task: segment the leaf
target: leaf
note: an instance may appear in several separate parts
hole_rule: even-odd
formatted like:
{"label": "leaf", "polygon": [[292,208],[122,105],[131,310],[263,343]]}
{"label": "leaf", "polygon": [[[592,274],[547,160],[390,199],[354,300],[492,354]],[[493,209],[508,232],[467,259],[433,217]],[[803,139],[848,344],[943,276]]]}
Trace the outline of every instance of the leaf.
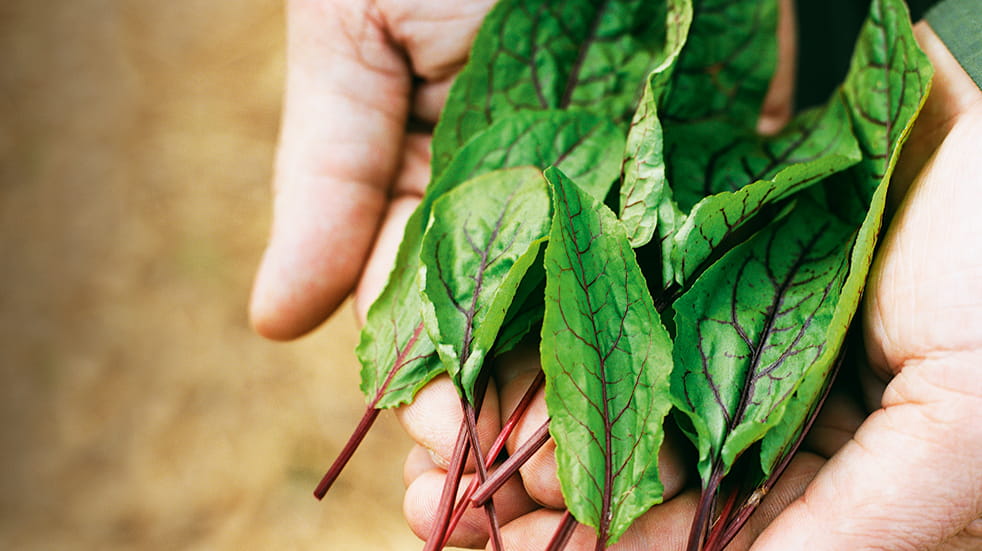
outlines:
{"label": "leaf", "polygon": [[542,366],[547,378],[546,400],[551,419],[550,432],[555,440],[559,477],[567,506],[578,521],[597,528],[600,542],[613,543],[627,528],[633,520],[660,501],[663,488],[657,474],[657,456],[663,437],[662,422],[670,406],[668,376],[672,366],[670,337],[662,325],[623,228],[609,209],[583,192],[557,169],[548,169],[545,174],[553,188],[555,212],[545,259],[547,273],[546,304],[541,347]]}
{"label": "leaf", "polygon": [[537,258],[533,261],[521,282],[506,316],[500,333],[491,352],[491,356],[497,356],[514,348],[537,326],[541,324],[544,312],[545,271],[544,266],[544,248],[540,248]]}
{"label": "leaf", "polygon": [[416,278],[419,267],[420,244],[434,200],[465,181],[497,169],[528,165],[544,168],[554,164],[578,175],[598,197],[604,195],[619,171],[621,137],[611,123],[589,113],[546,111],[512,115],[489,127],[463,147],[440,179],[429,186],[420,204],[407,222],[394,266],[386,286],[369,310],[356,352],[362,364],[362,390],[378,408],[392,407],[411,401],[416,392],[443,370],[428,334],[423,328],[422,309]]}
{"label": "leaf", "polygon": [[666,39],[662,61],[650,74],[629,131],[622,173],[619,218],[626,228],[633,247],[640,247],[651,240],[657,223],[658,209],[672,194],[665,177],[664,143],[662,127],[657,111],[670,82],[679,54],[686,41],[692,17],[692,8],[690,0],[669,0],[666,17]]}
{"label": "leaf", "polygon": [[786,219],[770,226],[732,250],[710,267],[674,305],[677,333],[675,351],[676,370],[672,378],[672,391],[678,407],[691,419],[700,456],[699,469],[705,483],[714,471],[725,474],[738,456],[780,420],[784,406],[810,367],[819,360],[828,344],[825,339],[849,268],[849,252],[854,229],[831,215],[816,202],[804,196]]}
{"label": "leaf", "polygon": [[[867,20],[863,27],[843,89],[855,123],[855,130],[864,154],[863,166],[871,181],[878,183],[888,179],[888,173],[893,169],[902,143],[906,138],[929,90],[933,69],[914,38],[906,5],[902,0],[874,0]],[[871,195],[878,186],[870,186],[867,193]]]}
{"label": "leaf", "polygon": [[[761,106],[776,64],[777,2],[773,0],[732,2],[725,0],[695,0],[687,39],[678,59],[655,119],[649,122],[652,145],[647,153],[635,152],[629,147],[629,155],[645,155],[653,170],[659,170],[663,163],[668,182],[642,182],[639,190],[628,193],[642,199],[657,217],[657,222],[650,217],[628,227],[633,235],[638,227],[646,228],[633,239],[636,246],[645,243],[650,228],[657,226],[658,237],[666,247],[663,253],[663,280],[666,285],[672,281],[671,246],[664,243],[685,220],[685,214],[703,195],[694,196],[689,190],[698,189],[699,179],[693,174],[705,174],[705,169],[693,173],[692,159],[704,157],[706,151],[714,151],[728,141],[752,138]],[[698,135],[690,129],[691,125],[709,130]],[[659,132],[655,125],[660,125],[662,145],[654,144]],[[625,184],[629,189],[639,185],[633,182]]]}
{"label": "leaf", "polygon": [[423,238],[420,255],[426,327],[444,365],[462,396],[473,404],[474,386],[486,356],[493,345],[524,274],[536,257],[539,246],[549,233],[550,201],[546,184],[540,171],[534,168],[514,168],[492,172],[471,180],[443,196],[434,203],[431,222]]}
{"label": "leaf", "polygon": [[824,108],[806,112],[798,117],[782,132],[773,138],[738,141],[716,152],[719,164],[727,168],[706,173],[706,197],[697,203],[672,237],[670,248],[671,270],[677,283],[684,286],[688,280],[714,253],[719,245],[732,236],[766,207],[818,182],[859,162],[861,155],[852,131],[849,113],[840,97],[836,94]]}
{"label": "leaf", "polygon": [[432,191],[438,196],[455,185],[494,169],[529,165],[544,169],[550,166],[556,166],[576,177],[593,196],[602,199],[617,176],[624,139],[620,131],[605,118],[583,111],[564,111],[548,110],[515,113],[504,117],[475,136],[457,153]]}
{"label": "leaf", "polygon": [[404,238],[398,250],[394,268],[383,291],[369,309],[356,352],[361,364],[361,390],[368,398],[371,406],[378,409],[388,408],[411,402],[416,393],[428,382],[444,371],[435,349],[425,330],[421,314],[422,304],[416,283],[416,267],[418,263],[419,238],[414,236],[421,233],[416,223],[422,210],[422,204],[408,221]]}
{"label": "leaf", "polygon": [[659,212],[663,224],[659,229],[662,253],[662,283],[666,287],[674,283],[685,288],[693,277],[727,249],[741,240],[744,226],[764,214],[773,217],[783,209],[780,202],[828,177],[857,163],[862,155],[852,131],[851,117],[841,96],[835,94],[825,106],[801,113],[777,136],[763,137],[751,132],[730,135],[712,132],[713,123],[692,124],[686,131],[706,132],[707,136],[691,138],[708,148],[695,148],[701,153],[690,155],[684,162],[692,163],[683,192],[689,187],[688,201],[701,197],[694,206],[683,202],[680,206],[689,210],[687,216],[672,201],[663,199]]}
{"label": "leaf", "polygon": [[711,120],[722,121],[736,128],[754,128],[777,62],[777,0],[740,1],[724,0],[694,0],[692,21],[685,47],[681,52],[670,90],[663,109],[666,126]]}
{"label": "leaf", "polygon": [[503,117],[520,111],[582,109],[620,123],[629,120],[640,90],[639,82],[650,70],[663,42],[663,17],[657,17],[662,3],[639,0],[574,0],[563,2],[544,0],[502,0],[488,15],[477,36],[470,60],[455,81],[434,134],[432,167],[434,178],[438,177],[460,147],[476,134]]}
{"label": "leaf", "polygon": [[[735,3],[696,2],[689,41],[680,56],[664,106],[666,120],[663,137],[649,103],[643,103],[637,117],[648,124],[632,128],[632,132],[648,131],[655,139],[649,138],[647,155],[629,159],[649,169],[645,177],[625,177],[625,188],[631,193],[640,188],[634,204],[645,205],[628,222],[635,232],[634,246],[645,243],[657,225],[662,251],[662,284],[666,287],[676,284],[684,288],[692,276],[736,242],[743,227],[769,208],[771,216],[782,208],[773,204],[857,162],[860,154],[851,132],[850,118],[840,98],[833,98],[827,106],[800,114],[780,135],[763,138],[756,133],[756,122],[773,66],[776,17],[775,2]],[[664,181],[662,148],[669,152],[669,182]],[[698,101],[680,94],[685,90],[693,93],[699,85]],[[628,136],[629,156],[634,139]],[[655,142],[662,136],[666,144]]]}
{"label": "leaf", "polygon": [[843,86],[859,141],[864,153],[862,162],[825,187],[822,199],[828,211],[835,212],[857,228],[857,236],[850,260],[850,269],[827,341],[829,345],[825,361],[816,364],[790,402],[784,420],[762,441],[761,464],[764,474],[769,474],[789,450],[812,406],[819,397],[854,313],[858,308],[880,230],[889,180],[903,144],[927,96],[933,71],[929,61],[917,45],[904,2],[897,0],[875,0],[860,35],[850,71]]}

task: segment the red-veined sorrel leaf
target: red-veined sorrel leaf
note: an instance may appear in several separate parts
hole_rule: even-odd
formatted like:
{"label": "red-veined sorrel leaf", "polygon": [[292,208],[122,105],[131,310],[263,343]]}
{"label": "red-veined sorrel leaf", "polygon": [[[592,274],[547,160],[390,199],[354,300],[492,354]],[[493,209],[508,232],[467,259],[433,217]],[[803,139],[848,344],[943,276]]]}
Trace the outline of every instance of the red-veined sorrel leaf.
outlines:
{"label": "red-veined sorrel leaf", "polygon": [[773,138],[736,141],[716,151],[715,162],[720,168],[705,174],[708,195],[694,206],[671,239],[670,256],[675,281],[684,286],[689,278],[713,255],[719,245],[732,236],[766,207],[859,162],[861,153],[852,132],[849,114],[840,96],[836,94],[824,108],[809,111],[796,118],[783,132]]}
{"label": "red-veined sorrel leaf", "polygon": [[[484,360],[494,344],[510,306],[528,268],[537,257],[540,246],[547,236],[551,205],[546,184],[540,170],[532,166],[495,171],[475,178],[445,194],[433,203],[432,216],[420,247],[420,275],[423,297],[423,316],[427,330],[443,363],[459,393],[468,436],[468,445],[475,455],[479,481],[483,482],[487,476],[476,428],[475,394],[478,381],[482,376]],[[500,535],[493,501],[485,504],[491,526],[493,549],[501,549]],[[443,540],[443,534],[434,533],[427,548]],[[454,485],[460,482],[448,479],[447,484]],[[444,504],[440,510],[449,511]]]}
{"label": "red-veined sorrel leaf", "polygon": [[583,181],[584,188],[597,198],[605,197],[612,183],[617,177],[624,137],[617,127],[607,119],[585,111],[567,111],[550,110],[522,112],[508,115],[473,137],[456,155],[441,177],[435,191],[439,193],[446,191],[449,183],[460,183],[491,170],[528,165],[544,169],[550,166],[556,166]]}
{"label": "red-veined sorrel leaf", "polygon": [[660,229],[663,285],[675,283],[683,288],[713,259],[740,240],[738,235],[745,226],[766,211],[781,211],[777,203],[833,174],[858,163],[861,152],[851,130],[851,118],[840,95],[834,95],[827,105],[801,113],[778,136],[762,137],[751,131],[733,133],[712,131],[720,123],[702,122],[689,125],[682,132],[698,129],[707,134],[697,142],[708,147],[679,161],[690,163],[693,172],[686,177],[691,198],[702,197],[695,205],[682,203],[689,213],[685,215],[666,190],[658,207],[659,219],[664,223]]}
{"label": "red-veined sorrel leaf", "polygon": [[713,475],[724,476],[735,460],[747,447],[764,437],[768,429],[780,420],[783,408],[803,376],[822,355],[827,345],[825,340],[849,266],[848,252],[854,229],[828,213],[815,202],[803,196],[791,214],[730,251],[706,271],[674,305],[677,334],[675,350],[676,369],[672,377],[672,392],[679,408],[692,422],[694,440],[699,451],[699,471],[705,485]]}
{"label": "red-veined sorrel leaf", "polygon": [[383,291],[369,309],[356,352],[361,364],[361,389],[370,402],[370,406],[379,409],[394,407],[412,401],[417,391],[443,370],[433,345],[425,330],[421,314],[422,304],[415,282],[418,259],[419,237],[413,237],[422,233],[416,226],[419,208],[407,224],[406,234],[397,254],[395,266]]}
{"label": "red-veined sorrel leaf", "polygon": [[441,178],[429,187],[422,201],[407,223],[392,272],[385,288],[370,309],[357,351],[362,364],[362,390],[378,408],[393,407],[411,400],[417,391],[442,370],[427,332],[423,330],[422,310],[416,278],[419,267],[419,247],[433,201],[465,181],[497,169],[528,165],[544,168],[554,164],[577,174],[596,196],[604,196],[619,170],[619,152],[623,139],[611,123],[585,112],[548,112],[514,114],[486,129],[460,150]]}
{"label": "red-veined sorrel leaf", "polygon": [[[801,114],[780,135],[763,138],[756,133],[757,116],[772,72],[776,35],[776,2],[726,2],[697,1],[687,44],[682,51],[663,105],[665,150],[669,155],[669,183],[641,182],[640,187],[653,186],[654,192],[648,196],[648,229],[657,222],[662,251],[662,284],[686,286],[692,276],[725,251],[716,248],[738,242],[737,231],[771,205],[857,162],[859,153],[850,128],[849,116],[837,96],[826,107]],[[657,167],[662,153],[656,149],[649,152],[647,162]],[[657,117],[649,117],[648,127],[657,127]]]}
{"label": "red-veined sorrel leaf", "polygon": [[877,0],[872,3],[870,13],[860,35],[850,71],[843,87],[864,156],[860,164],[835,178],[831,184],[815,190],[830,212],[836,212],[857,229],[856,243],[851,252],[850,269],[827,341],[829,345],[825,361],[816,363],[795,394],[781,423],[763,439],[761,451],[761,465],[765,474],[769,474],[780,461],[797,435],[814,402],[820,395],[849,323],[858,307],[882,221],[888,183],[903,143],[929,91],[932,67],[913,36],[906,5],[901,0]]}
{"label": "red-veined sorrel leaf", "polygon": [[507,312],[500,332],[491,352],[492,357],[508,352],[521,342],[535,327],[541,323],[544,312],[544,299],[545,275],[542,256],[544,251],[540,248],[539,257],[534,260],[515,294],[513,301]]}
{"label": "red-veined sorrel leaf", "polygon": [[900,0],[874,0],[867,20],[860,35],[849,72],[842,88],[853,117],[854,128],[864,153],[862,167],[873,184],[865,186],[870,197],[881,181],[887,181],[899,154],[900,146],[905,140],[928,92],[933,72],[931,64],[914,39],[906,4]]}
{"label": "red-veined sorrel leaf", "polygon": [[[699,178],[690,172],[688,156],[700,156],[719,140],[745,135],[754,127],[776,63],[777,0],[747,1],[693,0],[691,21],[684,47],[680,52],[662,101],[658,103],[656,117],[648,117],[649,134],[661,136],[662,144],[654,145],[645,152],[649,158],[643,161],[654,167],[664,166],[668,181],[661,184],[648,182],[640,184],[651,215],[656,213],[657,220],[641,221],[646,226],[657,226],[657,234],[663,245],[683,221],[685,213],[678,206],[678,195],[684,197]],[[694,141],[685,135],[687,127],[694,124],[708,124],[714,127],[711,143]],[[665,286],[672,282],[670,245],[662,253],[662,278]],[[634,242],[639,246],[647,235],[645,230]],[[645,129],[637,128],[635,133],[644,133]],[[690,208],[701,196],[689,202]],[[644,190],[649,185],[655,186],[654,190]],[[628,155],[643,153],[629,150]],[[628,231],[636,233],[632,225]],[[639,185],[631,182],[629,188]]]}
{"label": "red-veined sorrel leaf", "polygon": [[776,64],[777,56],[777,0],[694,0],[692,21],[685,46],[681,52],[669,92],[664,103],[660,108],[666,126],[710,120],[719,120],[737,128],[754,128]]}
{"label": "red-veined sorrel leaf", "polygon": [[[460,182],[487,171],[489,167],[511,167],[527,165],[540,167],[557,166],[581,179],[586,190],[599,200],[605,197],[617,173],[623,141],[620,131],[609,121],[585,111],[529,111],[510,114],[477,135],[458,153],[441,177],[435,193],[448,182]],[[531,267],[508,313],[493,354],[503,353],[515,345],[542,319],[544,275],[540,262],[535,262]]]}
{"label": "red-veined sorrel leaf", "polygon": [[551,418],[550,431],[557,444],[556,454],[562,490],[568,507],[578,521],[598,529],[598,549],[616,540],[635,519],[660,500],[663,488],[657,474],[657,456],[663,437],[662,422],[669,409],[668,375],[672,365],[670,336],[662,325],[622,225],[607,207],[585,194],[556,168],[545,171],[553,190],[555,212],[545,259],[547,274],[546,303],[541,350],[543,369],[547,377],[546,400]]}
{"label": "red-veined sorrel leaf", "polygon": [[617,122],[626,122],[633,112],[643,76],[651,70],[664,39],[664,16],[659,17],[662,3],[639,0],[574,0],[559,2],[552,0],[502,0],[488,15],[477,36],[469,63],[456,79],[434,134],[433,151],[433,175],[439,176],[457,150],[474,135],[508,114],[526,110],[583,109]]}
{"label": "red-veined sorrel leaf", "polygon": [[[685,43],[692,17],[691,0],[668,0],[665,25],[666,37],[662,60],[648,77],[643,94],[636,111],[628,135],[621,180],[619,218],[626,227],[632,246],[639,247],[651,240],[657,223],[659,208],[668,202],[671,192],[666,181],[663,151],[664,144],[662,127],[658,117],[658,107],[669,85],[680,51]],[[579,180],[574,175],[570,175],[574,182]]]}
{"label": "red-veined sorrel leaf", "polygon": [[431,222],[424,236],[420,253],[426,327],[443,363],[461,394],[470,402],[473,398],[473,387],[487,354],[493,345],[521,281],[548,233],[551,206],[546,183],[539,169],[530,167],[500,170],[472,179],[434,202]]}

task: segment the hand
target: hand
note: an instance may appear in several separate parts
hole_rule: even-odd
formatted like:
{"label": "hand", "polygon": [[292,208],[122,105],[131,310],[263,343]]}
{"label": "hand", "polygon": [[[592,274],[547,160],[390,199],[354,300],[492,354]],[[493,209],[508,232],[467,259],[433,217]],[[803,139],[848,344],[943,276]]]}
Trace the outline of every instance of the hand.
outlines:
{"label": "hand", "polygon": [[[915,32],[937,68],[934,89],[898,164],[894,185],[898,197],[907,196],[894,218],[869,285],[864,318],[871,364],[884,383],[870,390],[873,414],[845,395],[832,395],[805,446],[730,548],[763,551],[795,549],[976,549],[982,544],[982,426],[976,421],[982,398],[982,255],[976,241],[982,230],[973,209],[982,198],[978,144],[982,142],[982,95],[926,24],[919,23]],[[406,516],[419,535],[426,536],[444,478],[440,467],[447,463],[460,418],[448,381],[438,381],[401,413],[402,422],[421,445],[406,460]],[[496,498],[507,550],[542,550],[560,521],[562,501],[549,444],[522,471],[523,486],[515,479]],[[694,489],[678,493],[686,479],[670,443],[663,455],[667,501],[642,517],[611,550],[682,548],[699,495]],[[486,409],[501,401],[501,419],[508,416],[537,368],[534,351],[524,358],[512,358],[498,378],[500,390]],[[474,510],[451,542],[458,545],[481,545],[488,538],[482,511]],[[547,418],[540,398],[508,445],[512,451]],[[594,534],[582,526],[566,549],[593,549]],[[492,434],[500,422],[491,414],[482,419],[485,434]]]}
{"label": "hand", "polygon": [[753,550],[804,549],[977,549],[982,547],[982,430],[977,418],[982,409],[982,252],[976,238],[982,234],[982,222],[971,206],[982,200],[982,95],[925,22],[914,28],[919,41],[937,70],[931,95],[908,143],[894,180],[905,196],[893,220],[870,278],[864,311],[865,336],[872,369],[880,378],[879,392],[872,388],[875,410],[822,469],[801,498],[788,507],[762,535]]}
{"label": "hand", "polygon": [[[980,411],[979,377],[971,371],[980,361],[979,313],[969,307],[982,303],[982,265],[971,238],[980,233],[972,213],[954,216],[954,208],[968,209],[979,197],[977,148],[982,126],[974,84],[960,79],[932,32],[918,29],[939,70],[934,92],[898,167],[897,181],[916,179],[904,208],[898,214],[870,286],[867,319],[874,366],[894,377],[884,395],[884,407],[864,421],[862,411],[845,399],[831,399],[810,446],[816,453],[801,453],[732,547],[745,549],[764,528],[757,549],[818,549],[887,548],[934,549],[946,538],[950,549],[978,546],[980,502],[982,435],[973,414]],[[288,89],[277,169],[274,232],[253,293],[252,319],[259,332],[272,338],[291,338],[310,330],[331,313],[357,283],[357,309],[362,313],[386,276],[406,217],[412,210],[427,180],[428,134],[407,131],[409,118],[432,124],[483,15],[493,2],[438,3],[426,2],[322,2],[291,2]],[[459,423],[458,401],[447,379],[437,379],[399,416],[420,445],[407,460],[406,516],[417,531],[425,535]],[[496,497],[509,549],[541,549],[557,523],[562,504],[549,445]],[[623,538],[617,548],[679,548],[686,535],[696,497],[688,490],[650,511]],[[500,394],[491,388],[480,423],[485,447],[500,424],[498,409],[506,417],[526,385],[535,362],[516,360],[498,377]],[[466,519],[452,544],[480,545],[487,538],[482,513],[477,511]],[[679,493],[685,479],[670,444],[665,454],[667,496]],[[540,400],[511,441],[512,450],[545,418]],[[936,217],[965,227],[944,230],[943,238],[925,217],[938,212]],[[567,549],[592,548],[592,537],[583,529]],[[910,269],[909,253],[921,256],[920,271]],[[801,499],[776,516],[801,494],[817,470],[819,474]],[[924,164],[946,134],[935,158]],[[945,273],[929,272],[937,266],[949,267]]]}
{"label": "hand", "polygon": [[254,286],[251,302],[251,320],[258,333],[273,339],[290,339],[306,333],[327,318],[356,287],[356,310],[361,317],[387,277],[406,220],[414,208],[429,178],[429,131],[408,131],[408,127],[432,125],[436,120],[454,76],[466,59],[471,41],[493,0],[438,2],[423,0],[291,0],[288,4],[288,56],[287,91],[274,181],[275,199],[272,235]]}

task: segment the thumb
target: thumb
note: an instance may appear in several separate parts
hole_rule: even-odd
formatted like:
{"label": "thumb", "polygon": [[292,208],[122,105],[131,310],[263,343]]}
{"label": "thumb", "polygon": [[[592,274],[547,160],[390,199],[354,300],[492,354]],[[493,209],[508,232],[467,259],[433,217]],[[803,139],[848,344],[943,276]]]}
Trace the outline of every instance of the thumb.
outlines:
{"label": "thumb", "polygon": [[[882,408],[869,417],[850,442],[825,465],[803,494],[772,523],[753,546],[752,551],[872,549],[913,550],[939,549],[944,545],[982,535],[979,519],[982,514],[982,425],[977,420],[982,407],[982,382],[978,369],[982,362],[982,351],[943,354],[909,362],[887,388]],[[975,545],[982,544],[981,538],[974,541]]]}
{"label": "thumb", "polygon": [[368,2],[295,1],[288,4],[288,61],[285,106],[276,167],[273,233],[254,285],[250,310],[252,322],[259,334],[276,339],[294,338],[308,331],[325,319],[350,292],[363,266],[388,201],[388,189],[398,165],[405,129],[411,83],[404,57],[389,40]]}

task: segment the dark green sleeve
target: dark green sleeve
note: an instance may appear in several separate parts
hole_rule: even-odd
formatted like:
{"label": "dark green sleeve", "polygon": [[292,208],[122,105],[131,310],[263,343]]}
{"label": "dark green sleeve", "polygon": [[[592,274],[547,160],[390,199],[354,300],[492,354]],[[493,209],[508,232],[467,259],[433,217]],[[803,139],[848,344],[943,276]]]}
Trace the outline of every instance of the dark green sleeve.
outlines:
{"label": "dark green sleeve", "polygon": [[982,89],[982,0],[943,0],[927,11],[925,18],[935,32],[960,64],[977,85]]}

